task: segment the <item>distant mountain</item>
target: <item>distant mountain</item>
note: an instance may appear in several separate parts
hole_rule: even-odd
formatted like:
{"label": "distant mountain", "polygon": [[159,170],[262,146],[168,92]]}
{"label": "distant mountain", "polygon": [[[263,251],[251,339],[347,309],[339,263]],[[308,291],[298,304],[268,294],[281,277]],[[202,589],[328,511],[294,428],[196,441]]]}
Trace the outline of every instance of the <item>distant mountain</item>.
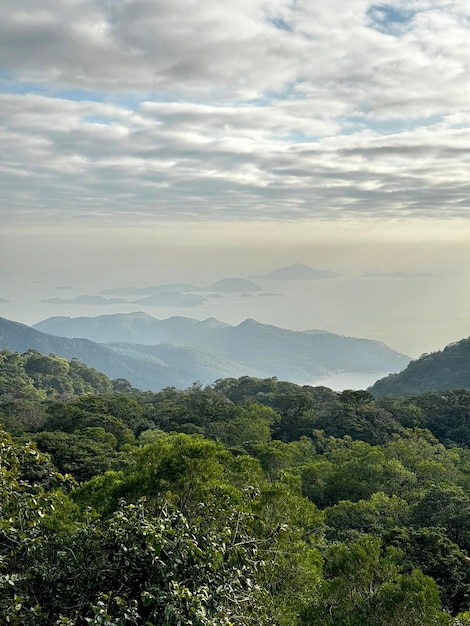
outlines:
{"label": "distant mountain", "polygon": [[329,333],[312,334],[308,332],[293,331],[259,323],[251,318],[237,326],[218,329],[205,343],[207,349],[218,355],[229,355],[233,360],[271,372],[278,377],[294,382],[304,382],[321,375],[339,370],[354,371],[367,371],[379,369],[383,366],[392,371],[401,369],[409,362],[409,358],[390,349],[383,343],[366,339],[346,337]]}
{"label": "distant mountain", "polygon": [[33,328],[48,333],[65,337],[74,337],[87,338],[93,341],[104,343],[109,342],[122,342],[148,344],[167,342],[177,345],[190,345],[193,337],[200,337],[202,342],[215,328],[230,326],[213,318],[202,321],[199,321],[188,317],[176,316],[161,320],[142,312],[135,312],[128,314],[103,315],[95,317],[78,317],[74,318],[61,316],[49,318],[34,325]]}
{"label": "distant mountain", "polygon": [[249,280],[237,278],[225,278],[214,283],[205,288],[207,291],[222,292],[231,292],[235,293],[240,292],[252,292],[261,291],[261,288],[253,282]]}
{"label": "distant mountain", "polygon": [[[155,345],[132,344],[126,343],[111,343],[105,345],[117,353],[128,356],[140,361],[156,362],[162,364],[183,376],[189,381],[184,386],[185,388],[197,381],[207,384],[211,383],[220,378],[233,377],[239,377],[244,375],[259,376],[260,372],[253,368],[246,367],[223,357],[218,357],[193,348],[174,346],[167,343],[162,343]],[[182,386],[175,383],[171,386]]]}
{"label": "distant mountain", "polygon": [[[156,285],[143,288],[135,287],[119,288],[107,289],[100,292],[100,296],[153,296],[173,293],[171,294],[190,295],[195,292],[213,292],[217,293],[224,292],[233,293],[262,291],[260,287],[253,282],[249,280],[234,277],[222,279],[210,285],[203,287],[185,283],[177,283]],[[134,302],[141,303],[145,303],[141,300]]]}
{"label": "distant mountain", "polygon": [[173,292],[188,293],[201,291],[201,287],[184,283],[172,283],[170,284],[161,284],[142,288],[138,287],[116,288],[104,290],[100,292],[100,295],[105,296],[137,296],[152,295],[167,292]]}
{"label": "distant mountain", "polygon": [[104,373],[111,378],[126,378],[130,379],[129,375],[137,364],[124,360],[116,359],[116,355],[107,347],[84,338],[67,338],[50,335],[36,330],[25,325],[2,318],[0,318],[0,348],[22,353],[30,349],[34,349],[43,354],[47,355],[52,353],[63,357],[69,360],[74,358]]}
{"label": "distant mountain", "polygon": [[133,304],[141,304],[153,306],[168,307],[196,307],[201,305],[208,301],[208,299],[200,295],[180,293],[181,292],[162,292],[134,301]]}
{"label": "distant mountain", "polygon": [[470,337],[447,346],[444,350],[429,354],[422,355],[419,359],[411,361],[402,372],[390,375],[376,382],[369,390],[376,396],[417,396],[426,392],[456,389],[470,389]]}
{"label": "distant mountain", "polygon": [[318,270],[303,264],[295,264],[277,269],[266,274],[253,276],[251,277],[253,278],[273,280],[301,280],[324,279],[328,279],[341,277],[341,274],[328,270]]}
{"label": "distant mountain", "polygon": [[9,300],[4,298],[0,298],[0,303],[5,303],[9,302]]}
{"label": "distant mountain", "polygon": [[91,295],[81,295],[71,299],[67,299],[55,297],[49,299],[41,300],[41,302],[56,304],[68,304],[73,303],[73,304],[96,305],[105,305],[121,303],[127,303],[127,300],[120,298],[107,298],[97,295],[89,296]]}
{"label": "distant mountain", "polygon": [[172,346],[156,346],[151,348],[128,345],[124,348],[119,346],[107,346],[82,338],[68,338],[50,335],[16,322],[0,318],[0,349],[23,353],[31,348],[45,355],[55,354],[70,360],[74,358],[105,374],[111,379],[124,378],[131,382],[135,387],[157,391],[168,386],[186,388],[196,381],[208,384],[223,376],[236,377],[241,375],[240,365],[206,354],[201,354],[195,349],[176,348]]}
{"label": "distant mountain", "polygon": [[250,319],[237,326],[230,326],[212,318],[202,322],[182,317],[159,320],[143,313],[101,316],[93,318],[51,318],[35,325],[37,329],[70,337],[78,336],[104,342],[129,342],[143,344],[167,342],[178,346],[197,349],[228,360],[267,377],[273,376],[294,382],[305,383],[317,377],[341,370],[354,372],[367,371],[398,371],[406,366],[410,359],[390,349],[383,343],[371,340],[346,337],[322,331],[293,331],[259,323]]}

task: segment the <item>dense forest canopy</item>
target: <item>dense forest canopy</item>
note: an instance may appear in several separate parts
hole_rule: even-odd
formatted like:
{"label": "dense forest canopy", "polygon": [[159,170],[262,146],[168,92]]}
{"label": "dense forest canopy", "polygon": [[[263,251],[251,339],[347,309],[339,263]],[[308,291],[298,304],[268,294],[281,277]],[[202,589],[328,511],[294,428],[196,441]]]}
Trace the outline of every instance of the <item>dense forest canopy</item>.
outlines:
{"label": "dense forest canopy", "polygon": [[461,625],[470,624],[470,391],[457,390],[400,398],[376,398],[367,391],[334,392],[324,387],[301,386],[277,380],[246,377],[220,380],[207,388],[197,384],[183,391],[171,387],[156,393],[135,389],[124,380],[112,380],[80,363],[29,351],[23,354],[0,351],[0,475],[2,498],[0,505],[0,624],[33,625],[194,625],[199,626],[269,624],[281,626],[338,625]]}

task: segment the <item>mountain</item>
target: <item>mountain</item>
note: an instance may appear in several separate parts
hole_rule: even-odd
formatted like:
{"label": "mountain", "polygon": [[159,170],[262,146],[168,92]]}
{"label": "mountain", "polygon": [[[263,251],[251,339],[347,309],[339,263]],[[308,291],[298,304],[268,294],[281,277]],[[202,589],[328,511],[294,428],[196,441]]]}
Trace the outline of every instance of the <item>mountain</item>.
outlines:
{"label": "mountain", "polygon": [[[210,354],[193,348],[174,346],[167,343],[162,343],[155,345],[132,344],[126,343],[111,343],[106,345],[117,353],[134,358],[140,361],[145,360],[162,364],[185,376],[188,380],[186,387],[197,381],[207,384],[211,383],[218,379],[227,377],[236,378],[246,375],[251,376],[258,376],[262,374],[252,367],[246,367],[228,359]],[[174,384],[173,386],[182,386]]]}
{"label": "mountain", "polygon": [[268,377],[276,376],[289,381],[303,383],[339,370],[355,372],[368,371],[398,371],[408,364],[409,358],[392,350],[381,342],[365,339],[346,337],[322,331],[292,331],[265,324],[261,324],[250,318],[237,326],[230,326],[212,318],[203,322],[179,316],[161,321],[144,313],[133,313],[101,316],[92,318],[72,318],[60,317],[50,318],[35,325],[35,329],[70,337],[84,337],[103,342],[127,342],[143,344],[153,344],[165,342],[178,346],[197,349],[228,360],[250,371],[258,371],[260,375]]}
{"label": "mountain", "polygon": [[407,365],[409,358],[392,350],[383,343],[366,339],[346,337],[329,333],[315,333],[300,331],[293,331],[259,323],[251,319],[247,319],[238,326],[219,329],[205,342],[206,348],[216,355],[229,355],[233,360],[274,373],[272,375],[294,382],[303,382],[338,370],[357,371],[369,371],[379,369],[383,366],[387,369],[396,371]]}
{"label": "mountain", "polygon": [[241,292],[246,292],[261,291],[261,288],[253,282],[249,280],[237,278],[226,278],[218,281],[206,287],[206,291],[225,292],[230,292],[234,293]]}
{"label": "mountain", "polygon": [[135,312],[128,314],[119,314],[103,315],[95,317],[79,317],[75,318],[60,316],[49,318],[34,325],[33,328],[48,333],[65,337],[79,337],[102,343],[111,342],[122,342],[146,344],[155,344],[163,342],[168,342],[177,345],[191,345],[192,340],[195,336],[203,338],[217,328],[230,326],[213,318],[201,321],[181,316],[175,316],[162,320],[158,319],[143,312]]}
{"label": "mountain", "polygon": [[[31,349],[46,355],[55,354],[68,360],[77,359],[113,379],[124,378],[130,381],[135,387],[157,391],[168,386],[186,388],[196,381],[208,384],[223,376],[236,377],[242,374],[240,365],[190,348],[167,346],[154,346],[152,351],[144,347],[126,345],[125,349],[119,346],[107,346],[82,338],[67,338],[47,334],[22,324],[5,319],[0,317],[0,349],[23,353]],[[259,373],[252,369],[252,373]]]}
{"label": "mountain", "polygon": [[318,270],[303,264],[293,264],[288,266],[280,268],[263,275],[252,276],[252,278],[274,280],[300,280],[327,279],[341,277],[341,274],[328,270]]}
{"label": "mountain", "polygon": [[97,295],[81,295],[71,299],[65,299],[56,297],[40,301],[43,302],[55,304],[68,304],[73,303],[73,304],[96,305],[105,305],[123,303],[128,302],[123,298],[107,298]]}
{"label": "mountain", "polygon": [[153,295],[168,292],[175,292],[186,293],[190,292],[201,291],[201,287],[184,283],[174,283],[170,284],[161,284],[142,288],[138,287],[116,288],[104,290],[100,292],[100,295],[105,296],[138,296]]}
{"label": "mountain", "polygon": [[411,361],[402,372],[390,375],[376,382],[369,390],[376,396],[416,396],[427,392],[457,389],[470,389],[470,337],[447,346],[444,350],[429,354],[422,355],[419,359]]}

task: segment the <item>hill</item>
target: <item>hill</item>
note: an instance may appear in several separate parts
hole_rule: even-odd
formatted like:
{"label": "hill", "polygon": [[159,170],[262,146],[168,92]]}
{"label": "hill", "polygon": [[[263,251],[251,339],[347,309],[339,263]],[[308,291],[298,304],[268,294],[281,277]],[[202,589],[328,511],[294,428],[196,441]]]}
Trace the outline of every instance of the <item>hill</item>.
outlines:
{"label": "hill", "polygon": [[390,375],[376,382],[370,389],[375,396],[416,396],[427,392],[456,389],[470,389],[470,337],[447,346],[444,350],[429,354],[422,355],[419,359],[411,361],[402,372]]}
{"label": "hill", "polygon": [[70,338],[79,337],[102,343],[111,342],[122,342],[148,344],[155,344],[163,342],[168,342],[178,345],[191,345],[191,338],[198,337],[202,338],[215,329],[230,326],[213,318],[201,321],[182,316],[175,316],[162,320],[158,319],[143,312],[134,312],[129,314],[119,314],[102,315],[95,317],[78,317],[74,318],[61,316],[52,317],[35,324],[33,328],[48,333]]}
{"label": "hill", "polygon": [[121,287],[104,290],[100,292],[100,295],[105,296],[138,296],[153,295],[161,293],[174,292],[185,293],[197,291],[201,291],[201,288],[197,286],[185,283],[172,283],[170,284],[160,284],[142,288],[138,287],[131,287],[123,288]]}
{"label": "hill", "polygon": [[167,346],[155,346],[152,352],[135,346],[129,346],[125,349],[119,346],[108,346],[83,338],[69,338],[47,334],[19,323],[0,318],[0,349],[23,353],[29,350],[35,350],[44,355],[55,354],[68,360],[76,359],[105,374],[112,379],[124,378],[139,388],[157,391],[168,386],[184,388],[199,380],[203,383],[209,383],[222,376],[236,376],[241,375],[240,365],[190,348]]}
{"label": "hill", "polygon": [[206,287],[206,291],[223,292],[231,293],[244,292],[252,292],[261,291],[261,288],[253,282],[249,280],[237,278],[226,278],[218,281]]}
{"label": "hill", "polygon": [[328,279],[340,277],[342,275],[329,270],[318,270],[303,264],[295,264],[277,269],[263,275],[253,276],[253,278],[273,280],[300,280],[323,279]]}
{"label": "hill", "polygon": [[107,298],[97,295],[98,296],[88,295],[82,295],[71,299],[67,299],[61,298],[56,297],[42,300],[42,302],[54,304],[68,304],[72,303],[76,304],[93,305],[104,305],[125,303],[128,301],[123,298]]}
{"label": "hill", "polygon": [[56,355],[44,355],[34,350],[29,350],[22,354],[2,349],[0,353],[0,393],[2,397],[2,414],[15,413],[15,408],[20,410],[31,427],[31,415],[35,413],[30,403],[41,403],[47,399],[67,400],[75,396],[85,394],[101,394],[106,395],[122,389],[128,391],[132,388],[121,381],[112,381],[104,374],[74,359],[70,361]]}
{"label": "hill", "polygon": [[178,346],[196,349],[230,361],[252,372],[257,371],[259,376],[274,376],[302,384],[315,378],[340,370],[356,372],[367,371],[398,371],[407,365],[409,358],[392,350],[381,342],[365,339],[346,337],[322,331],[292,331],[261,323],[249,319],[236,326],[230,326],[212,318],[202,321],[181,317],[159,320],[143,313],[133,313],[84,318],[54,317],[36,324],[35,328],[51,333],[71,337],[84,337],[103,342],[126,342],[144,344],[169,343]]}

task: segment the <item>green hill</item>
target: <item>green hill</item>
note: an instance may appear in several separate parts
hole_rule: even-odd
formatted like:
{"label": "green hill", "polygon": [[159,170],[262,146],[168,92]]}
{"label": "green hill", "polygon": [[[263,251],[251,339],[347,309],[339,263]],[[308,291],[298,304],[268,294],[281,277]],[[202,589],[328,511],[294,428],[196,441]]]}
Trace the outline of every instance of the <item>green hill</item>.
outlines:
{"label": "green hill", "polygon": [[447,346],[444,350],[429,354],[424,354],[418,359],[410,362],[404,370],[397,374],[392,374],[376,382],[370,389],[375,396],[416,396],[426,392],[456,389],[470,389],[470,337]]}
{"label": "green hill", "polygon": [[[114,391],[114,384],[109,378],[95,369],[87,366],[75,359],[69,360],[53,354],[44,355],[35,350],[29,350],[22,354],[5,350],[0,350],[0,394],[8,394],[10,399],[20,398],[40,401],[46,398],[66,398],[85,393],[105,394]],[[9,399],[2,395],[3,405]]]}

